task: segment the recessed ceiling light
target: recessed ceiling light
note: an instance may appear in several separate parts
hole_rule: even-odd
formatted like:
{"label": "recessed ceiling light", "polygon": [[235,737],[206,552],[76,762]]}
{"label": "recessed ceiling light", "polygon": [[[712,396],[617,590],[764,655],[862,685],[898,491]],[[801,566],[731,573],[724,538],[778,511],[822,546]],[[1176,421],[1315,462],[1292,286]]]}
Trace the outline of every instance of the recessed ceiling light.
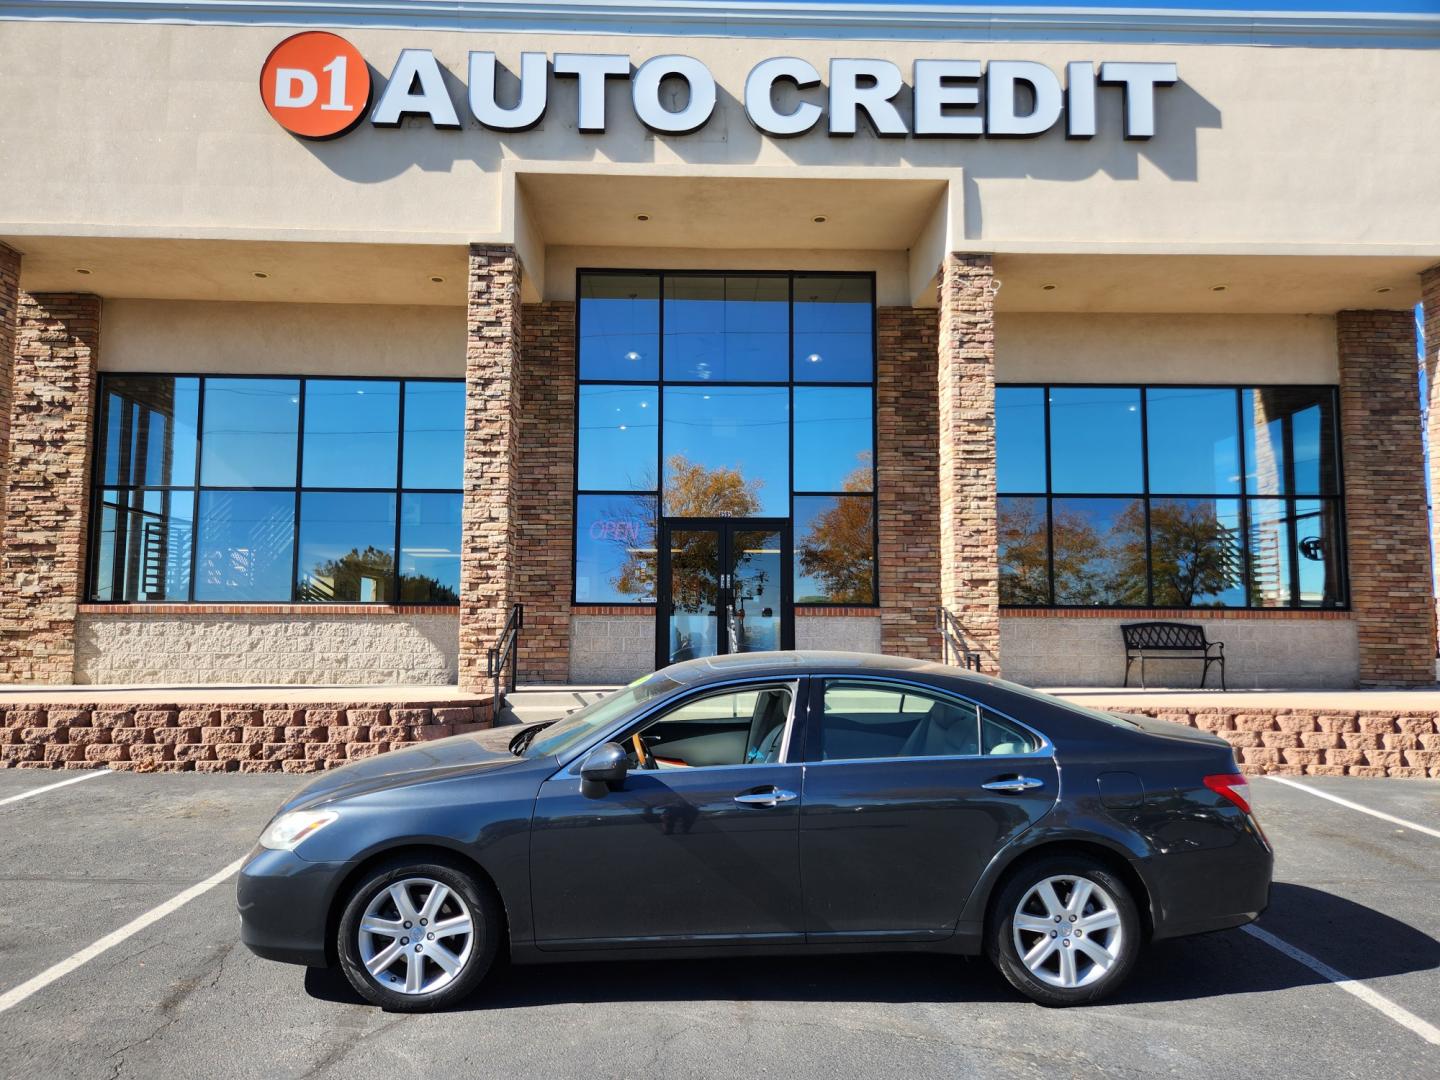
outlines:
{"label": "recessed ceiling light", "polygon": [[813,223],[821,224],[826,223],[828,219],[825,215],[818,215],[812,218]]}
{"label": "recessed ceiling light", "polygon": [[1211,287],[1211,292],[1224,292],[1228,290],[1228,285],[1224,284],[1218,284]]}
{"label": "recessed ceiling light", "polygon": [[1042,291],[1054,291],[1057,289],[1057,285],[1053,283],[1046,283],[1041,286]]}
{"label": "recessed ceiling light", "polygon": [[635,220],[642,222],[650,221],[650,215],[642,213],[635,215]]}
{"label": "recessed ceiling light", "polygon": [[256,271],[252,272],[252,276],[257,279],[268,279],[270,275],[266,272]]}
{"label": "recessed ceiling light", "polygon": [[1386,286],[1379,287],[1374,291],[1378,294],[1384,294],[1389,293],[1393,291],[1392,287]]}
{"label": "recessed ceiling light", "polygon": [[82,267],[77,267],[74,271],[76,274],[88,276],[92,273],[91,269]]}
{"label": "recessed ceiling light", "polygon": [[445,279],[443,276],[438,275],[434,275],[429,278],[431,283],[439,284],[444,283]]}

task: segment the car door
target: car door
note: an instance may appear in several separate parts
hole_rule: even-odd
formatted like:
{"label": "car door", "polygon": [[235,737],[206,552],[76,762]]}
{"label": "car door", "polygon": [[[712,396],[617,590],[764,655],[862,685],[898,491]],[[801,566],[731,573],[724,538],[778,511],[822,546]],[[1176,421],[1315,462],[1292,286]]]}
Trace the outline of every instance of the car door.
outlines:
{"label": "car door", "polygon": [[799,756],[795,720],[803,680],[747,682],[699,691],[621,734],[617,740],[631,749],[632,766],[623,784],[594,798],[582,791],[579,769],[585,755],[541,785],[531,823],[532,902],[537,944],[544,949],[804,941],[798,845],[802,767],[785,759]]}
{"label": "car door", "polygon": [[1048,743],[1026,728],[970,702],[924,686],[886,680],[847,678],[811,678],[800,833],[801,864],[808,941],[817,943],[875,939],[918,940],[948,936],[980,874],[997,851],[1050,810],[1057,796],[1057,772]]}

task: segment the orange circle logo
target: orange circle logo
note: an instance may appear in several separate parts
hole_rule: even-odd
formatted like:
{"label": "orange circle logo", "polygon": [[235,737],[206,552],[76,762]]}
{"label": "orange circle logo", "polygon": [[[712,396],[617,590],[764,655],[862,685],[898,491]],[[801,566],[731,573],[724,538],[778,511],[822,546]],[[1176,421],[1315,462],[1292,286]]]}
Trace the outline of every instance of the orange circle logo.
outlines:
{"label": "orange circle logo", "polygon": [[263,65],[260,82],[261,98],[268,112],[282,126],[296,135],[312,139],[328,139],[344,134],[360,122],[370,107],[371,79],[367,64],[357,49],[345,39],[332,33],[313,31],[292,35],[274,48]]}

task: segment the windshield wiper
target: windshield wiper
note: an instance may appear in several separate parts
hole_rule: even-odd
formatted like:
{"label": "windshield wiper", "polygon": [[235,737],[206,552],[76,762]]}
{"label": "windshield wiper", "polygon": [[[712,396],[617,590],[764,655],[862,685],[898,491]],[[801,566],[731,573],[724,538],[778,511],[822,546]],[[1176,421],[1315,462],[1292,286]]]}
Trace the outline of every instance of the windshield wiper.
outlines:
{"label": "windshield wiper", "polygon": [[546,721],[526,726],[512,738],[509,744],[509,751],[518,756],[522,756],[524,751],[540,731],[556,722],[554,721]]}

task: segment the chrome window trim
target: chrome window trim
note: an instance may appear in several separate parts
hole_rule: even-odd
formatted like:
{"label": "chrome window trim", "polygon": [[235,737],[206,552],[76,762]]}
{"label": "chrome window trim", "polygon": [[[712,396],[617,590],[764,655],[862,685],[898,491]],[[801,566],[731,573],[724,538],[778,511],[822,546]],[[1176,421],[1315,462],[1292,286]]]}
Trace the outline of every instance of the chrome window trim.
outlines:
{"label": "chrome window trim", "polygon": [[584,745],[571,756],[562,759],[559,771],[578,776],[580,761],[597,747],[615,739],[616,734],[639,724],[644,724],[661,712],[680,707],[693,701],[752,685],[784,686],[790,689],[791,699],[780,761],[691,767],[705,770],[769,767],[805,764],[788,760],[800,692],[800,684],[808,675],[801,673],[785,679],[772,676],[751,676],[721,683],[708,683],[693,687],[685,687],[652,703],[640,712],[606,729],[592,742]]}
{"label": "chrome window trim", "polygon": [[1054,745],[1042,732],[1009,714],[976,699],[932,684],[913,681],[891,676],[858,675],[811,672],[808,677],[813,680],[834,680],[892,685],[925,692],[984,710],[1028,733],[1038,741],[1039,745],[1036,750],[1020,754],[990,754],[830,759],[803,762],[807,767],[840,764],[889,763],[915,761],[1019,761],[1054,758]]}

